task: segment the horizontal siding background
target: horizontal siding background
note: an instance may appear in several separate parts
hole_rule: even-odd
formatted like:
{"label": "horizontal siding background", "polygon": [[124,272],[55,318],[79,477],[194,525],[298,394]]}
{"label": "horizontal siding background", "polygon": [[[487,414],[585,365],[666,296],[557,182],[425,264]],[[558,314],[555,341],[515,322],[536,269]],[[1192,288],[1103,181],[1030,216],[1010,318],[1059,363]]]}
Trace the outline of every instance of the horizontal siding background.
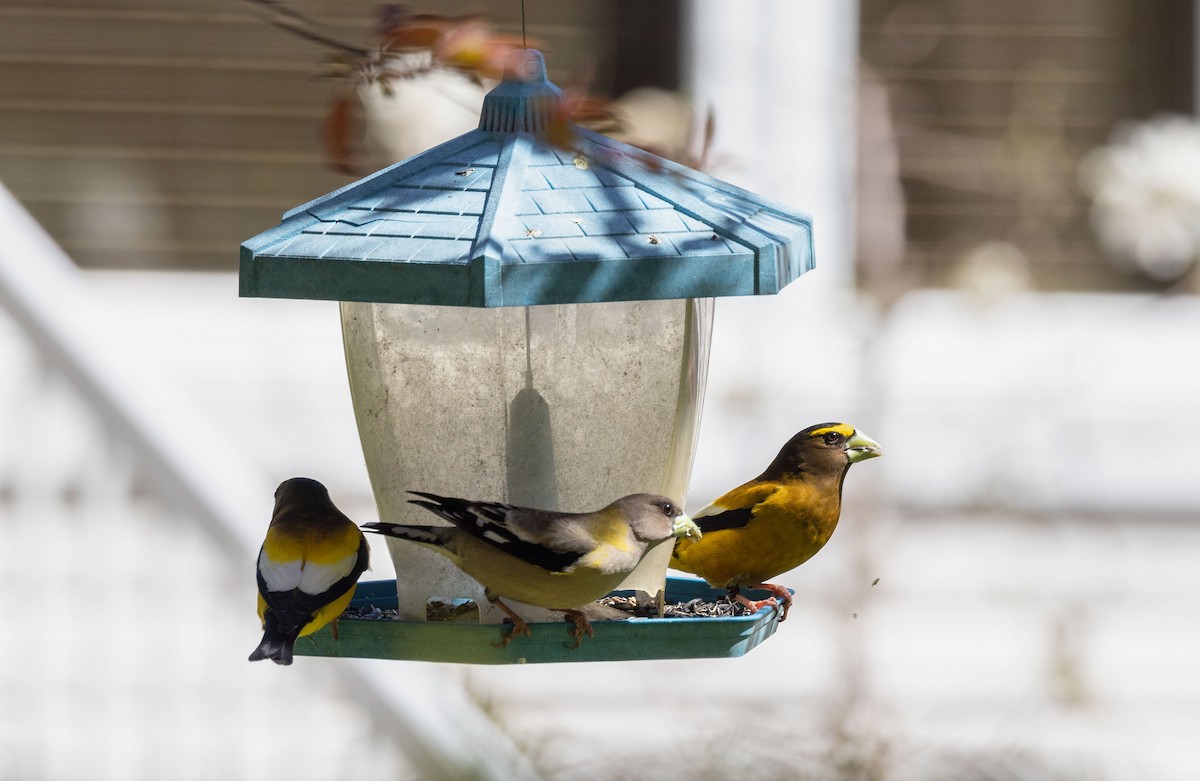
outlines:
{"label": "horizontal siding background", "polygon": [[[271,26],[248,2],[188,0],[12,0],[0,9],[0,179],[82,267],[235,270],[240,242],[277,223],[282,212],[352,180],[327,168],[319,143],[322,117],[339,84],[320,75],[330,54],[318,45]],[[577,1],[528,3],[529,37],[545,48],[552,78],[563,83],[587,63],[595,63],[597,75],[611,71],[614,6]],[[369,45],[375,3],[362,0],[294,0],[286,6],[315,19],[326,34],[354,45]],[[520,5],[507,2],[486,10],[496,29],[520,32]],[[479,9],[479,3],[448,0],[407,4],[412,10],[451,15]]]}
{"label": "horizontal siding background", "polygon": [[905,261],[913,286],[946,284],[967,252],[985,242],[1008,242],[1024,255],[1035,286],[1052,289],[1130,289],[1147,285],[1112,268],[1102,257],[1089,229],[1088,204],[1077,183],[1078,162],[1088,150],[1105,143],[1119,121],[1168,111],[1191,112],[1191,3],[1177,0],[1090,0],[1086,2],[1030,0],[996,3],[983,0],[862,0],[860,43],[866,71],[887,90],[904,199]]}

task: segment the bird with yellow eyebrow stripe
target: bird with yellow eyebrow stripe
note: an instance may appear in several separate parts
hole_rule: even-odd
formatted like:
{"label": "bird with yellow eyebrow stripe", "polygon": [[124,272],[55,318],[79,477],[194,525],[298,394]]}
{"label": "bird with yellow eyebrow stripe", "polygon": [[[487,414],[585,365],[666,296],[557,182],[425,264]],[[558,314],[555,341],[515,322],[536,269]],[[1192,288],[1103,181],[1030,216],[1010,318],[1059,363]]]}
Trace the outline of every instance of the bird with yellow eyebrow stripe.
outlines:
{"label": "bird with yellow eyebrow stripe", "polygon": [[250,661],[269,659],[281,665],[290,665],[293,660],[293,647],[298,637],[310,635],[339,617],[352,598],[359,578],[368,566],[369,549],[362,531],[332,503],[326,487],[316,480],[297,477],[285,481],[276,489],[274,512],[257,561],[258,613],[264,629],[262,641],[249,657]]}
{"label": "bird with yellow eyebrow stripe", "polygon": [[[752,610],[782,602],[781,621],[785,619],[793,599],[786,588],[765,582],[804,563],[827,543],[839,520],[843,481],[852,463],[883,455],[879,444],[845,423],[822,423],[802,430],[787,442],[763,474],[724,494],[693,516],[704,536],[696,539],[687,538],[676,540],[670,567],[700,576],[713,587],[726,589],[731,597]],[[767,600],[752,601],[739,592],[744,588],[764,589],[775,595]]]}
{"label": "bird with yellow eyebrow stripe", "polygon": [[589,621],[577,608],[598,599],[617,587],[637,566],[651,547],[672,537],[698,533],[695,525],[675,502],[662,496],[643,494],[628,495],[593,513],[554,512],[497,503],[471,501],[412,491],[419,499],[409,500],[452,522],[453,526],[414,526],[382,522],[364,523],[363,529],[418,544],[440,553],[485,587],[485,596],[508,616],[514,628],[501,638],[504,647],[518,634],[532,635],[527,623],[500,598],[505,597],[539,607],[563,611],[574,626],[572,636],[577,648],[584,633],[594,634]]}

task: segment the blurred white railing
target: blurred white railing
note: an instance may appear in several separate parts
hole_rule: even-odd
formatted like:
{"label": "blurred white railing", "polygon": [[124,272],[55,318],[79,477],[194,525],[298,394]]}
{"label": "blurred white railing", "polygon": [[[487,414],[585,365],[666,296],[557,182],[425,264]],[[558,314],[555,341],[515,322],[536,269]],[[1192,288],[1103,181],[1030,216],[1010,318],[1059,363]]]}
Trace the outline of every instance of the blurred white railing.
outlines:
{"label": "blurred white railing", "polygon": [[[316,777],[325,766],[355,777],[393,777],[407,766],[423,778],[504,779],[534,777],[531,766],[497,727],[434,665],[391,665],[354,660],[303,660],[285,672],[243,661],[254,640],[252,565],[275,486],[228,435],[204,421],[122,345],[107,344],[91,294],[74,265],[14,199],[0,186],[0,309],[13,319],[0,322],[0,348],[6,364],[0,376],[0,579],[0,620],[19,642],[6,642],[0,655],[0,777],[158,777],[184,763],[205,765],[199,775]],[[315,692],[312,682],[330,678]]]}

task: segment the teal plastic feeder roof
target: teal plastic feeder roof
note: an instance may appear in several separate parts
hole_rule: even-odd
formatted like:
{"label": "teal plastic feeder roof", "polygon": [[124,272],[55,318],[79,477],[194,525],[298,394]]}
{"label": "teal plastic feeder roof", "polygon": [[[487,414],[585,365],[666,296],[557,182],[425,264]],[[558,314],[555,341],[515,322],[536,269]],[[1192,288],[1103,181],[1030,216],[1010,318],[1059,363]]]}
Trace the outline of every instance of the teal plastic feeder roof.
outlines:
{"label": "teal plastic feeder roof", "polygon": [[548,81],[541,53],[529,52],[526,78],[508,78],[485,97],[479,128],[285,213],[282,223],[241,245],[240,286],[242,296],[487,307],[774,294],[813,266],[811,218],[704,174],[573,125],[569,151],[543,142],[554,126],[561,91]]}

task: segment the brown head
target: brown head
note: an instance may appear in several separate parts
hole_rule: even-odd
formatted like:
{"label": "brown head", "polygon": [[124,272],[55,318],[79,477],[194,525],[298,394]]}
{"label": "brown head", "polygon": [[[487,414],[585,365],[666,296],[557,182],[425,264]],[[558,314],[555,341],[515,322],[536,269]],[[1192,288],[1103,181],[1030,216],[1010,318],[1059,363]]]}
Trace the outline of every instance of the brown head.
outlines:
{"label": "brown head", "polygon": [[295,477],[282,482],[277,488],[274,495],[276,512],[287,507],[315,503],[322,506],[327,503],[331,503],[328,491],[324,485],[318,481],[310,478],[300,477]]}
{"label": "brown head", "polygon": [[787,442],[759,479],[764,480],[821,478],[843,480],[849,466],[853,463],[882,455],[882,449],[878,443],[846,423],[828,422],[808,427],[798,433]]}

